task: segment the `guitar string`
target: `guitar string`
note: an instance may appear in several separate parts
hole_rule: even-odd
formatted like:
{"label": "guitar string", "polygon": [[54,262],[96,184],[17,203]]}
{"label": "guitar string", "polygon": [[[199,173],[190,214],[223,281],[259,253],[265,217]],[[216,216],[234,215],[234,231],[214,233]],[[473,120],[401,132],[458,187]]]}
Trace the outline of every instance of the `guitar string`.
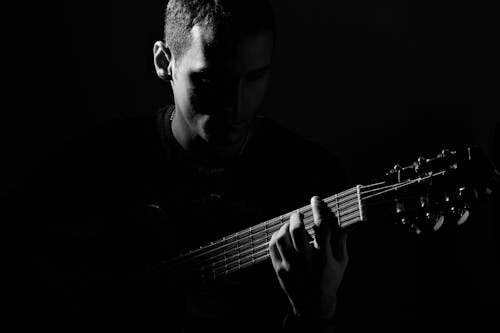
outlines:
{"label": "guitar string", "polygon": [[[250,244],[245,244],[239,248],[240,252],[248,245],[252,244],[257,244],[263,240],[269,238],[271,234],[280,229],[283,225],[276,225],[271,229],[255,238]],[[359,211],[355,210],[351,210],[346,216],[343,216],[342,224],[344,225],[352,221],[352,216],[359,217]],[[309,231],[314,228],[314,219],[311,215],[309,218],[304,218],[304,225],[306,230]],[[219,257],[223,257],[225,254],[228,255],[239,252],[236,250],[231,249],[225,252],[220,253],[206,259],[211,261],[215,260]]]}
{"label": "guitar string", "polygon": [[[187,260],[179,260],[180,257],[177,258],[177,264],[191,263],[192,264],[202,264],[206,262],[213,262],[213,258],[221,257],[220,261],[227,260],[227,255],[231,255],[231,250],[213,255],[212,257],[206,258],[206,255],[217,250],[221,250],[226,247],[234,246],[237,241],[238,243],[237,249],[232,252],[235,253],[241,253],[241,248],[244,248],[253,242],[257,243],[261,241],[262,237],[257,236],[257,234],[253,234],[251,230],[246,230],[240,233],[249,232],[248,236],[241,238],[235,242],[227,243],[220,247],[211,249],[208,253],[204,252],[197,256],[188,258],[184,258]],[[279,230],[284,223],[282,219],[275,222],[269,229],[266,228],[258,233],[266,233],[266,237],[269,232],[273,232]],[[343,209],[357,203],[357,198],[350,201],[344,199],[344,202],[350,202],[341,209]],[[305,217],[306,219],[308,213],[312,212],[309,206],[302,207],[308,209],[304,211]],[[367,187],[379,185],[384,183],[378,183],[376,184],[368,185]],[[351,213],[352,209],[350,210],[343,213],[345,214]],[[224,238],[224,240],[228,240],[232,236]],[[256,226],[251,228],[254,229],[260,229]],[[353,192],[356,189],[347,190]],[[198,259],[198,263],[192,262]],[[292,213],[284,215],[287,217]],[[307,219],[303,222],[308,223]],[[329,201],[333,204],[333,200]],[[206,250],[206,247],[201,249]],[[335,199],[334,195],[332,199]],[[345,222],[350,222],[349,220]]]}
{"label": "guitar string", "polygon": [[[265,240],[264,244],[260,244],[259,248],[263,246],[268,244],[267,238],[270,238],[267,233],[277,231],[284,224],[282,215],[278,221],[267,230],[264,230],[258,233],[265,231],[266,233],[265,238],[259,237],[255,237],[255,234],[252,234],[252,229],[258,229],[260,226],[255,226],[247,230],[240,232],[241,233],[248,232],[251,234],[249,236],[239,239],[239,241],[245,241],[240,245],[243,247],[249,245],[248,242],[252,243],[256,243],[261,242],[264,238]],[[225,265],[230,265],[234,261],[228,261],[227,255],[231,255],[230,259],[234,256],[238,256],[237,260],[241,262],[249,257],[247,256],[240,257],[244,253],[238,249],[232,252],[235,254],[231,254],[231,252],[223,253],[223,260],[222,258],[218,261],[214,262],[213,259],[217,257],[221,257],[221,254],[217,254],[212,257],[206,258],[203,253],[201,257],[185,258],[190,262],[195,259],[202,259],[202,263],[198,263],[198,265],[210,262],[212,266],[220,264],[218,263],[224,261]],[[395,184],[381,187],[376,189],[360,191],[360,194],[370,193],[371,192],[378,191],[380,192],[364,198],[365,200],[395,189],[410,185],[414,183],[431,177],[432,175],[427,177],[423,177],[419,179],[401,184]],[[324,200],[334,204],[333,199],[338,199],[340,194],[329,197]],[[295,211],[299,211],[303,209],[306,214],[311,211],[310,204]],[[249,250],[248,248],[246,252],[251,251],[250,256],[255,256],[255,250],[251,245]],[[358,188],[354,188],[343,192],[345,197],[349,192],[354,192]],[[210,250],[220,250],[228,246],[232,245],[230,242],[229,244],[225,244],[221,247]],[[313,221],[313,219],[308,219],[304,216],[304,223],[305,225]],[[342,202],[357,203],[357,200],[347,199]],[[225,238],[220,241],[225,241],[229,239],[238,235],[238,233]],[[379,185],[384,183],[383,182],[369,185],[362,187],[371,187]],[[284,215],[287,217],[295,212],[294,211]],[[276,218],[265,222],[275,222]],[[202,247],[200,250],[207,249]],[[312,225],[309,229],[308,230],[312,229]],[[383,188],[387,189],[381,191]],[[213,243],[209,245],[216,245]]]}
{"label": "guitar string", "polygon": [[437,176],[444,175],[446,171],[440,171],[442,172],[437,172],[431,175],[426,176],[411,180],[401,184],[394,184],[393,188],[390,188],[374,194],[364,197],[363,200],[366,200],[380,195],[391,191],[400,189],[400,188],[418,183]]}
{"label": "guitar string", "polygon": [[[291,214],[298,211],[302,213],[307,213],[311,210],[311,206],[308,205],[287,213],[275,218],[271,219],[247,229],[235,233],[194,250],[174,258],[172,261],[176,261],[182,258],[186,258],[190,256],[193,256],[201,252],[216,250],[226,246],[232,245],[232,243],[228,243],[227,240],[243,241],[250,238],[246,236],[238,238],[241,234],[249,233],[252,237],[252,230],[257,230],[261,228],[265,229],[273,226],[282,223],[283,218],[289,218]],[[337,197],[333,196],[329,197],[324,200],[328,204],[333,202],[338,203],[339,207],[343,209],[342,205],[347,207],[357,201],[357,197],[356,188],[353,188],[346,191],[339,193]],[[172,260],[168,260],[161,264],[168,264]],[[221,247],[215,247],[221,244],[223,243]],[[343,198],[342,200],[338,200],[338,198]]]}
{"label": "guitar string", "polygon": [[[280,229],[285,222],[283,221],[280,223],[272,226],[266,230],[259,232],[263,234],[263,235],[259,237],[255,237],[254,233],[245,238],[253,238],[251,241],[246,241],[242,244],[237,246],[235,250],[224,251],[221,253],[217,253],[211,257],[207,258],[207,254],[209,254],[215,250],[220,250],[226,246],[223,246],[217,249],[213,249],[208,253],[204,253],[195,257],[184,260],[178,263],[179,265],[186,264],[195,265],[199,265],[208,262],[212,263],[214,258],[221,257],[221,262],[226,254],[227,261],[227,254],[234,253],[241,253],[242,249],[250,245],[251,248],[252,242],[256,243],[260,242],[263,238],[270,238],[270,232],[271,234]],[[345,211],[341,217],[341,222],[345,224],[351,222],[353,214],[357,217],[359,217],[359,211],[357,207],[357,201],[355,210],[351,209],[347,211]],[[314,219],[311,214],[303,219],[305,226],[308,230],[312,229]]]}
{"label": "guitar string", "polygon": [[[301,211],[302,214],[311,212],[311,206],[309,205],[287,213],[277,218],[271,219],[252,227],[223,238],[208,245],[200,247],[200,248],[162,263],[161,264],[169,265],[170,264],[174,265],[183,264],[187,261],[194,260],[211,252],[224,249],[237,243],[243,245],[251,240],[256,235],[251,232],[254,230],[258,230],[261,228],[269,230],[271,228],[285,223],[284,219],[287,220],[294,212]],[[340,208],[343,209],[357,203],[356,195],[353,193],[347,198],[338,202]],[[249,232],[249,236],[238,237],[241,235]],[[332,203],[334,201],[329,199],[328,204]],[[337,206],[336,201],[334,206]]]}
{"label": "guitar string", "polygon": [[[214,262],[212,257],[205,261],[210,263],[210,265],[201,267],[202,272],[207,269],[211,269],[211,273],[214,278],[220,275],[228,274],[233,269],[227,269],[231,264],[238,263],[238,268],[242,266],[240,263],[246,260],[250,260],[249,262],[253,263],[261,257],[255,258],[256,255],[261,256],[259,250],[263,248],[267,249],[269,240],[267,235],[264,243],[247,249],[243,251],[237,251],[226,253],[231,257],[224,256],[224,258]],[[413,181],[410,181],[403,184],[393,184],[391,190],[398,189],[432,177],[438,174],[436,174]],[[309,230],[313,229],[313,218],[308,220],[304,220],[304,225],[311,223],[305,230]],[[223,267],[226,269],[218,273],[216,270]],[[388,191],[387,190],[371,196],[370,198]],[[262,238],[258,238],[255,243],[262,241]],[[352,218],[351,219],[354,219],[361,217],[359,215]],[[277,230],[282,227],[280,225],[279,228],[274,228]],[[369,193],[373,191],[365,191]]]}
{"label": "guitar string", "polygon": [[[227,271],[232,264],[238,264],[235,266],[239,266],[247,260],[254,262],[256,255],[258,255],[262,249],[268,250],[268,244],[270,240],[271,236],[268,236],[260,239],[265,241],[256,246],[247,248],[243,251],[239,252],[233,252],[230,257],[221,258],[221,260],[215,261],[208,260],[205,262],[199,264],[202,274],[209,270],[208,274],[217,274],[216,270],[224,268],[220,271]],[[313,219],[307,222],[310,223],[306,230],[309,234],[314,227]],[[349,220],[351,221],[355,220],[360,217],[358,214],[352,216]]]}
{"label": "guitar string", "polygon": [[[232,243],[232,247],[236,249],[231,251],[236,253],[249,246],[251,247],[252,243],[259,243],[265,237],[266,239],[270,237],[270,233],[274,233],[276,231],[281,227],[283,223],[281,224],[276,224],[268,229],[267,232],[261,232],[262,235],[259,237],[253,236],[253,241],[246,241],[236,246]],[[221,253],[217,253],[213,254],[214,250],[212,250],[207,254],[213,256],[207,258],[207,255],[199,255],[193,258],[187,258],[187,260],[183,260],[179,262],[175,266],[184,264],[197,265],[209,261],[220,256],[223,261],[224,256],[231,253],[232,252],[224,251]],[[312,223],[313,219],[311,215],[310,217],[305,219],[305,224],[307,224],[311,221]],[[347,221],[343,215],[341,220]]]}
{"label": "guitar string", "polygon": [[209,265],[202,267],[201,272],[202,277],[207,278],[215,278],[221,275],[226,275],[230,273],[254,264],[263,260],[269,257],[269,250],[268,243],[264,243],[253,249],[248,249],[246,252],[247,254],[241,257],[226,264],[213,265]]}
{"label": "guitar string", "polygon": [[[262,240],[267,245],[268,240],[275,231],[279,230],[283,226],[279,225],[274,227],[264,235],[257,238],[251,243],[247,244],[239,249],[231,250],[221,253],[209,258],[203,258],[203,261],[195,264],[201,266],[207,263],[212,266],[223,264],[229,264],[227,263],[235,258],[237,259],[243,255],[262,245]],[[310,218],[304,219],[305,228],[309,235],[313,236],[311,231],[314,227],[314,218],[311,216]],[[348,216],[343,223],[347,223],[360,216],[358,211],[352,211]]]}

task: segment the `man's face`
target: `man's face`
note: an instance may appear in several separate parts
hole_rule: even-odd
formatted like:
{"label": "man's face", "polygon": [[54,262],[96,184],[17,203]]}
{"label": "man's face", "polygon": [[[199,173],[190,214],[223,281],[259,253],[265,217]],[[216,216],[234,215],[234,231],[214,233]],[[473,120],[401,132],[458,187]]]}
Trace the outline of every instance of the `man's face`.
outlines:
{"label": "man's face", "polygon": [[210,144],[225,146],[236,144],[244,140],[255,117],[262,103],[268,87],[273,44],[272,31],[257,32],[243,36],[237,36],[218,34],[213,34],[210,30],[197,25],[191,30],[192,42],[189,48],[174,66],[172,84],[176,106],[176,110],[182,118],[185,130],[189,132],[190,136],[200,138]]}

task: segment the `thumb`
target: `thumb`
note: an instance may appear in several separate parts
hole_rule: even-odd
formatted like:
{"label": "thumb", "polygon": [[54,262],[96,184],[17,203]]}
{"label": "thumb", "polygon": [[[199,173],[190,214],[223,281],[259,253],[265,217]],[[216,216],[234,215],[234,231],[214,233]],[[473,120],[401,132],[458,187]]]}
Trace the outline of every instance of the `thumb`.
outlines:
{"label": "thumb", "polygon": [[348,261],[347,238],[347,233],[339,230],[336,232],[334,232],[331,238],[332,242],[331,244],[332,254],[335,259],[340,262],[343,263]]}
{"label": "thumb", "polygon": [[311,198],[311,202],[312,210],[314,220],[315,240],[314,244],[316,249],[323,251],[325,251],[326,256],[330,256],[332,251],[331,242],[331,229],[329,215],[329,208],[319,197],[315,196]]}

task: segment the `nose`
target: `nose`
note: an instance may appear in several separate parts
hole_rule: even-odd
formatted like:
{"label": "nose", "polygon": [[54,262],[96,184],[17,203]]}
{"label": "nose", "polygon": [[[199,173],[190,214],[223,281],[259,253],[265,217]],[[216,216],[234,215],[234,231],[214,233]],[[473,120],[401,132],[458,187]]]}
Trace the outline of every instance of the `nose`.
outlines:
{"label": "nose", "polygon": [[244,102],[244,80],[239,78],[231,80],[227,83],[222,91],[221,101],[224,113],[235,117],[240,114],[243,108]]}

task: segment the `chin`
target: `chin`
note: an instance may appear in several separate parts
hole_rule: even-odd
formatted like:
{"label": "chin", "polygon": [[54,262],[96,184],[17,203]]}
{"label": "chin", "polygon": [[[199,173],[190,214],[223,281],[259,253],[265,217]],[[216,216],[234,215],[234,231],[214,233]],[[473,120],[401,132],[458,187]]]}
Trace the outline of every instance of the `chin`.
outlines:
{"label": "chin", "polygon": [[229,146],[237,144],[241,142],[246,137],[246,132],[242,131],[229,131],[222,133],[221,132],[215,133],[210,133],[212,134],[207,133],[206,140],[209,144],[219,146]]}

